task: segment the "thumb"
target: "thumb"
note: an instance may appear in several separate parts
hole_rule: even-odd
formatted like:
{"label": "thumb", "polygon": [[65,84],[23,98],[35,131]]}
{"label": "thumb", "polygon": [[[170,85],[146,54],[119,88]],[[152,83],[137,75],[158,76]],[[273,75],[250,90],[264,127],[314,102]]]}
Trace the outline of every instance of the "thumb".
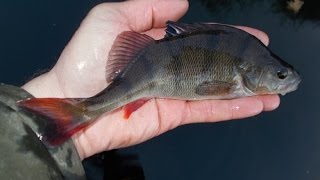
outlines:
{"label": "thumb", "polygon": [[179,19],[187,12],[189,4],[187,0],[134,0],[125,2],[127,7],[118,9],[121,13],[127,17],[127,23],[132,31],[141,32],[147,31],[153,28],[159,28],[164,27],[166,22],[169,20],[175,21]]}
{"label": "thumb", "polygon": [[[188,10],[188,0],[134,0],[125,2],[109,3],[103,3],[93,8],[84,20],[62,53],[58,62],[51,71],[62,85],[58,86],[66,97],[86,97],[91,96],[97,93],[107,86],[105,79],[105,74],[106,58],[116,36],[123,31],[133,30],[131,31],[143,32],[149,30],[154,27],[158,27],[165,26],[166,20],[177,20]],[[68,71],[65,69],[73,69]],[[71,83],[64,83],[66,82],[73,82]]]}

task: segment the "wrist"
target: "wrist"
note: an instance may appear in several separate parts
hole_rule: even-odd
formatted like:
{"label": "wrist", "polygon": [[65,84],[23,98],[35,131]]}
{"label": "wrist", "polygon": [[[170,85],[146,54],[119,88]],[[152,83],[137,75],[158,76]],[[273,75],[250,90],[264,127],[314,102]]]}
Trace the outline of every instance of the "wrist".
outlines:
{"label": "wrist", "polygon": [[64,95],[60,86],[59,81],[55,73],[51,71],[48,72],[43,74],[33,79],[22,86],[23,89],[27,91],[35,97],[39,98],[46,97],[64,97]]}
{"label": "wrist", "polygon": [[86,157],[83,149],[80,142],[79,143],[79,138],[77,136],[79,135],[76,135],[72,137],[72,140],[76,149],[81,160],[85,159]]}
{"label": "wrist", "polygon": [[[56,74],[51,70],[52,71],[50,71],[39,76],[33,79],[22,86],[22,88],[37,98],[52,97],[56,97],[61,98],[65,97]],[[85,159],[86,158],[86,154],[82,146],[83,143],[79,142],[84,138],[80,138],[81,135],[75,135],[72,139],[74,145],[76,149],[81,160]]]}

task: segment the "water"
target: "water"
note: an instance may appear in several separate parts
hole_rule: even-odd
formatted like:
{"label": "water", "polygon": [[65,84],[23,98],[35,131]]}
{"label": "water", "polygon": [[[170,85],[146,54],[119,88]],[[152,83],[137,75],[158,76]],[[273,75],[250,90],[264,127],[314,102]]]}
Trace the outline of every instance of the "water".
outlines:
{"label": "water", "polygon": [[[121,155],[134,154],[138,157],[146,178],[154,180],[173,179],[186,179],[257,180],[277,179],[312,180],[320,179],[320,112],[319,108],[320,94],[320,78],[318,74],[320,65],[319,47],[320,43],[320,30],[317,13],[310,13],[312,9],[316,12],[320,7],[317,2],[306,1],[304,5],[305,9],[301,9],[304,14],[293,15],[287,12],[279,11],[284,5],[275,4],[271,1],[249,1],[239,3],[229,0],[217,7],[211,5],[214,1],[204,0],[200,1],[192,0],[190,4],[190,9],[182,21],[186,22],[207,21],[250,26],[263,30],[270,36],[270,48],[280,56],[298,69],[303,79],[299,90],[281,98],[281,105],[276,111],[264,113],[252,118],[241,120],[210,124],[200,124],[184,126],[139,145],[118,151]],[[12,1],[1,2],[0,11],[0,56],[1,60],[0,73],[0,81],[10,84],[21,85],[33,75],[53,66],[62,50],[89,10],[102,1],[79,2],[74,0],[66,2],[31,3],[27,2],[16,3]],[[310,22],[304,18],[311,18]]]}

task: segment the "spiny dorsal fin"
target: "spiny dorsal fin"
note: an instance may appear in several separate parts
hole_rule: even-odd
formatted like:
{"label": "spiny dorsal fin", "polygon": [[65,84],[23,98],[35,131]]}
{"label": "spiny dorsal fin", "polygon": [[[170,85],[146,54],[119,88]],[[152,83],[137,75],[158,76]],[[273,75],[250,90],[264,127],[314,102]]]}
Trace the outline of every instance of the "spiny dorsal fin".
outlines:
{"label": "spiny dorsal fin", "polygon": [[238,31],[242,31],[240,30],[235,28],[227,25],[212,23],[195,23],[189,24],[177,22],[169,21],[167,21],[166,31],[166,33],[165,37],[174,37],[176,36],[190,34],[195,32],[204,31],[210,31],[211,34],[218,34],[216,35],[223,34],[228,34],[232,32]]}
{"label": "spiny dorsal fin", "polygon": [[128,64],[129,63],[133,60],[150,44],[155,42],[154,39],[147,35],[138,33],[136,32],[128,31],[124,31],[118,35],[109,53],[109,55],[106,70],[106,78],[108,83],[109,83],[114,80],[114,78],[118,76]]}

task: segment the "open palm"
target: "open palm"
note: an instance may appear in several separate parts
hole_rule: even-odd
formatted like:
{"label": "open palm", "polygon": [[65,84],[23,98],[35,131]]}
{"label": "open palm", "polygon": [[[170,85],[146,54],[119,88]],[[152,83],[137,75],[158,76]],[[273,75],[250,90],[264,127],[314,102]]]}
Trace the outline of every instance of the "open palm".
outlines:
{"label": "open palm", "polygon": [[[188,2],[179,0],[135,0],[119,3],[106,3],[99,5],[92,9],[62,53],[57,63],[52,70],[29,82],[23,87],[37,97],[89,97],[94,95],[103,89],[107,86],[105,75],[106,65],[108,53],[117,35],[123,31],[128,31],[128,30],[145,33],[156,39],[163,37],[164,33],[163,28],[167,20],[177,20],[188,10]],[[183,124],[202,122],[213,122],[232,119],[237,119],[252,116],[257,114],[264,110],[274,110],[279,104],[279,97],[275,95],[270,95],[228,100],[213,100],[186,102],[177,100],[155,99],[150,100],[140,108],[132,114],[128,120],[123,120],[123,111],[120,109],[113,112],[101,115],[94,124],[82,131],[76,134],[73,138],[78,151],[81,157],[84,158],[102,151],[133,145],[144,141]],[[266,35],[260,31],[251,28],[243,27],[239,27],[256,36],[267,45],[268,39]]]}

